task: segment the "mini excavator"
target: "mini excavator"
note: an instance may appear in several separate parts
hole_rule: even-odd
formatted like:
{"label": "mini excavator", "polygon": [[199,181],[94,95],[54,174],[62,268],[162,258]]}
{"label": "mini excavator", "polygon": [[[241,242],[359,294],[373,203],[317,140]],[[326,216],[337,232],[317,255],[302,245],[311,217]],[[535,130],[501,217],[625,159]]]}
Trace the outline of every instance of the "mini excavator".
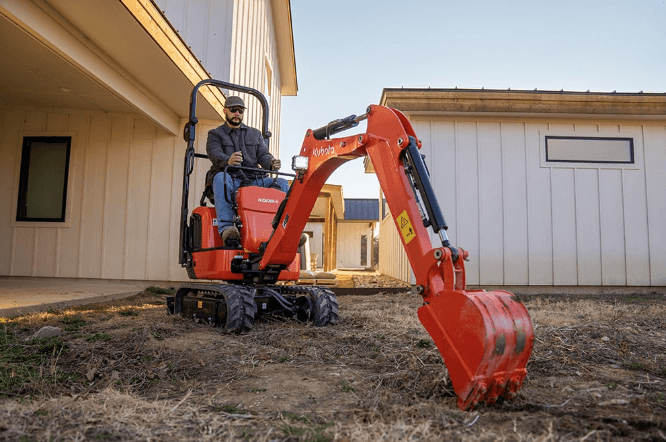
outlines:
{"label": "mini excavator", "polygon": [[[215,208],[206,206],[206,191],[190,216],[188,207],[190,178],[195,158],[208,158],[195,150],[197,92],[203,85],[246,93],[256,97],[263,107],[263,135],[268,145],[268,102],[258,90],[208,78],[197,84],[191,94],[189,119],[184,130],[186,147],[181,213],[179,260],[191,279],[212,281],[208,283],[185,283],[167,301],[167,312],[201,320],[230,332],[247,332],[261,315],[280,315],[323,326],[336,323],[340,311],[334,291],[324,287],[294,285],[299,277],[299,239],[322,187],[333,171],[347,161],[368,156],[372,163],[415,276],[417,292],[424,302],[418,310],[419,319],[432,338],[442,356],[462,410],[474,408],[480,401],[491,404],[502,398],[513,398],[525,379],[527,363],[533,346],[534,332],[528,312],[513,294],[503,291],[466,290],[465,264],[469,252],[451,245],[446,232],[447,226],[436,200],[423,157],[420,153],[421,143],[407,118],[399,110],[371,104],[365,114],[348,116],[306,133],[300,153],[292,159],[293,174],[256,169],[252,172],[292,176],[292,183],[287,193],[274,188],[240,187],[234,201],[237,214],[233,220],[242,235],[237,247],[224,247],[215,224]],[[330,138],[335,134],[355,127],[366,119],[367,132],[342,138]],[[442,244],[433,248],[428,228]]]}

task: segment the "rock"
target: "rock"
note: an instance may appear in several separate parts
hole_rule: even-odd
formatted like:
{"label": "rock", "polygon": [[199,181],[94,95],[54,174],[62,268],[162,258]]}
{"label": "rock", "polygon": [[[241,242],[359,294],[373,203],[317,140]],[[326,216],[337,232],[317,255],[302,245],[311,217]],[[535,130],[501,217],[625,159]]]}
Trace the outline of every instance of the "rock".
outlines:
{"label": "rock", "polygon": [[59,336],[63,334],[63,330],[58,327],[48,326],[44,326],[39,330],[31,337],[27,339],[29,341],[33,339],[42,339],[54,337]]}

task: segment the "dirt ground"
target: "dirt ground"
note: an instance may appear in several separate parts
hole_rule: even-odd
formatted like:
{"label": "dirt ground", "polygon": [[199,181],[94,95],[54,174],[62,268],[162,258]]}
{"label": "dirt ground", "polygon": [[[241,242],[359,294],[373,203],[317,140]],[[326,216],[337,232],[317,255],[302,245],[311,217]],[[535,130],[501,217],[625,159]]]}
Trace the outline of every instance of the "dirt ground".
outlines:
{"label": "dirt ground", "polygon": [[[458,408],[440,355],[415,315],[421,297],[408,291],[397,294],[381,293],[369,296],[339,296],[340,316],[337,325],[319,328],[289,320],[263,319],[247,334],[235,335],[166,314],[164,291],[153,289],[128,300],[24,316],[0,323],[0,440],[23,441],[102,440],[392,441],[429,440],[476,441],[645,441],[666,440],[666,299],[662,296],[534,296],[522,299],[530,313],[535,329],[535,343],[525,383],[516,399],[462,413]],[[63,336],[39,340],[29,338],[46,324],[64,329]]]}

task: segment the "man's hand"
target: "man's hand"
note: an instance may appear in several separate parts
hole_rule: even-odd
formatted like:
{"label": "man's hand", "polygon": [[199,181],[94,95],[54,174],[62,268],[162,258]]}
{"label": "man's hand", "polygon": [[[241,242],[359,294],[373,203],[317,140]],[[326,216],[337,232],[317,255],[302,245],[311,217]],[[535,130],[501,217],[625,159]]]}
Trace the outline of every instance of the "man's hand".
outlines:
{"label": "man's hand", "polygon": [[279,159],[275,159],[275,158],[271,160],[271,169],[274,170],[279,170],[281,167],[281,162]]}
{"label": "man's hand", "polygon": [[230,157],[226,163],[230,166],[239,166],[242,162],[243,161],[242,152],[238,151],[235,151]]}

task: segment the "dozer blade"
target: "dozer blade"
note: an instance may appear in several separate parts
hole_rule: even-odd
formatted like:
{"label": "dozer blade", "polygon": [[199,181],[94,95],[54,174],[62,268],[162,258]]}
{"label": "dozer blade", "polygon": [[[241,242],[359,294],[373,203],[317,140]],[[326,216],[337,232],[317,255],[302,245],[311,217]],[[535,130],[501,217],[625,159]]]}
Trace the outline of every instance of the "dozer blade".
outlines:
{"label": "dozer blade", "polygon": [[418,309],[419,319],[433,339],[439,350],[447,367],[451,381],[458,398],[458,408],[462,410],[473,408],[480,402],[493,403],[500,397],[514,398],[526,375],[526,367],[533,345],[534,334],[530,318],[524,305],[515,299],[513,294],[503,291],[474,291],[446,290]]}

